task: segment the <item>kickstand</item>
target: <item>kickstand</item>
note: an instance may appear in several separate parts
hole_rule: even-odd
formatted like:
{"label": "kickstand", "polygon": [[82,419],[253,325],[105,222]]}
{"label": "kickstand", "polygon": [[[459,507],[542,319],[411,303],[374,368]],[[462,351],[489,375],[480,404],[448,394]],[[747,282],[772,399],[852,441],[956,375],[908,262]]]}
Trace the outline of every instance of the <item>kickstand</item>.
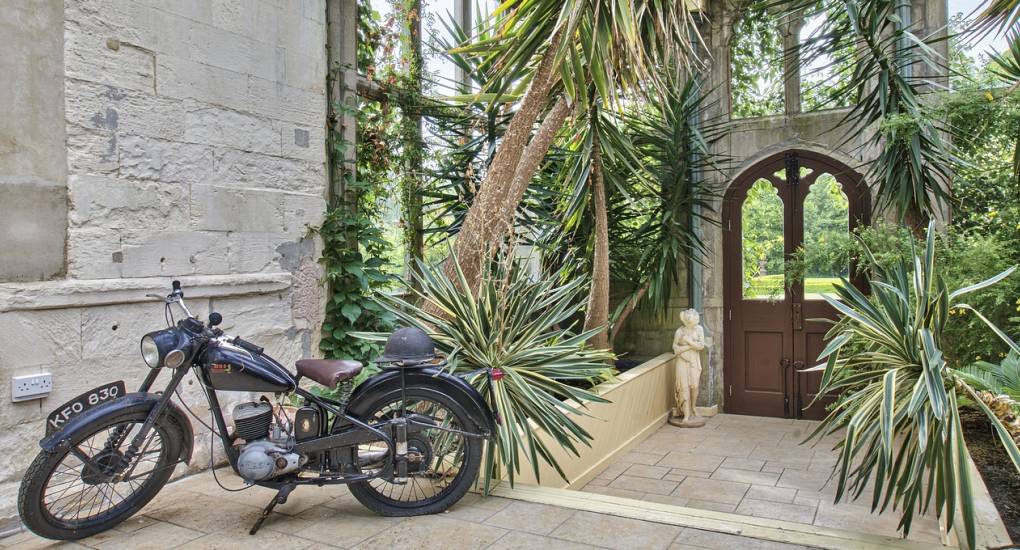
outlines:
{"label": "kickstand", "polygon": [[250,535],[255,535],[277,504],[285,504],[289,495],[297,485],[292,483],[281,486],[277,493],[265,508],[262,513],[249,532]]}

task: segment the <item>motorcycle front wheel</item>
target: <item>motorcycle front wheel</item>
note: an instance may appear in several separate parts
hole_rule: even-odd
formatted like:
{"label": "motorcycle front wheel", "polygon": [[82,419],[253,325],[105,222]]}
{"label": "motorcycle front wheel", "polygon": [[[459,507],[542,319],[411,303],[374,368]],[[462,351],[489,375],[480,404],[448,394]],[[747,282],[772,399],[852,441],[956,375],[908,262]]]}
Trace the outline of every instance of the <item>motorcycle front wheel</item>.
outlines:
{"label": "motorcycle front wheel", "polygon": [[[147,413],[139,411],[126,411],[97,421],[72,436],[69,448],[55,452],[41,451],[27,470],[19,491],[18,507],[22,522],[34,533],[45,538],[61,540],[77,540],[108,530],[131,516],[147,504],[168,481],[180,456],[181,434],[175,424],[159,419],[148,434],[136,457],[126,468],[109,471],[117,464],[146,419]],[[103,471],[87,464],[110,467]]]}
{"label": "motorcycle front wheel", "polygon": [[[370,423],[382,422],[400,416],[402,407],[407,414],[430,418],[437,426],[408,434],[408,479],[402,484],[380,478],[348,485],[351,493],[365,506],[381,515],[403,517],[438,513],[444,511],[461,499],[470,488],[478,473],[482,454],[482,439],[467,436],[462,432],[471,432],[473,425],[463,407],[450,397],[431,388],[409,387],[406,391],[406,401],[402,401],[399,393],[382,396],[366,408],[370,413],[362,418]],[[359,445],[357,450],[362,473],[378,474],[389,465],[388,449],[385,443],[375,442]]]}

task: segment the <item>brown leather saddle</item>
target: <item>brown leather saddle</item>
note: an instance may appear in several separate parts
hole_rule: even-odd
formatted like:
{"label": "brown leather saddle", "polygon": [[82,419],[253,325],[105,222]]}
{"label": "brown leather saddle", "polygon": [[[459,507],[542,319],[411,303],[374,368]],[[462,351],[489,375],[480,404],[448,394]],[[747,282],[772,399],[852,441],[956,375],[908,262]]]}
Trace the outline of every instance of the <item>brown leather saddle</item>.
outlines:
{"label": "brown leather saddle", "polygon": [[302,359],[295,363],[298,375],[312,380],[333,390],[341,382],[357,376],[363,369],[362,363],[353,360]]}

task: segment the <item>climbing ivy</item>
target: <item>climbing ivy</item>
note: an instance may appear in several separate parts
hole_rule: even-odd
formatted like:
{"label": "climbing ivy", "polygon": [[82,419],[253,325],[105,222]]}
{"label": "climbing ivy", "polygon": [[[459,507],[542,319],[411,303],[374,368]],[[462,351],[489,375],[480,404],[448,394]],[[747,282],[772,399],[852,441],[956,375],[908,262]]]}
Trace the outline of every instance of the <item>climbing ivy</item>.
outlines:
{"label": "climbing ivy", "polygon": [[[399,159],[390,154],[388,143],[396,127],[395,115],[384,102],[368,102],[355,106],[340,103],[339,98],[332,98],[327,148],[331,171],[331,187],[334,191],[322,225],[317,230],[323,241],[322,261],[329,292],[319,349],[329,358],[351,358],[365,362],[378,356],[378,344],[348,336],[353,331],[390,332],[394,323],[393,315],[379,307],[371,297],[374,292],[394,286],[393,267],[387,260],[393,246],[384,238],[381,215],[389,193],[387,189],[391,168]],[[359,7],[358,67],[371,77],[376,75],[377,56],[385,54],[386,33],[380,24],[378,15],[363,2]],[[349,161],[352,143],[344,138],[337,122],[348,116],[354,117],[357,124],[355,162]],[[338,77],[336,70],[329,77]]]}

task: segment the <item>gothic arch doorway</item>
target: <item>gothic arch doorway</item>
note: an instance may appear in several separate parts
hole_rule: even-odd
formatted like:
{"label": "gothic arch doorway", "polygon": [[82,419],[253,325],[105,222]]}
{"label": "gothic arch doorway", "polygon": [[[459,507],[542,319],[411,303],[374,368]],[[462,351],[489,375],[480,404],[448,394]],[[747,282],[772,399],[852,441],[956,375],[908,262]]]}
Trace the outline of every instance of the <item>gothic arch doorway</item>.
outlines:
{"label": "gothic arch doorway", "polygon": [[[861,176],[847,165],[821,154],[803,150],[790,150],[767,157],[741,173],[726,192],[723,209],[724,317],[724,411],[731,413],[793,418],[822,419],[828,398],[812,405],[822,374],[797,372],[812,365],[824,347],[824,336],[830,325],[820,320],[836,318],[836,311],[824,301],[823,295],[831,293],[833,283],[853,273],[845,255],[836,253],[855,228],[868,222],[869,206],[867,189]],[[802,277],[789,272],[795,264]]]}

